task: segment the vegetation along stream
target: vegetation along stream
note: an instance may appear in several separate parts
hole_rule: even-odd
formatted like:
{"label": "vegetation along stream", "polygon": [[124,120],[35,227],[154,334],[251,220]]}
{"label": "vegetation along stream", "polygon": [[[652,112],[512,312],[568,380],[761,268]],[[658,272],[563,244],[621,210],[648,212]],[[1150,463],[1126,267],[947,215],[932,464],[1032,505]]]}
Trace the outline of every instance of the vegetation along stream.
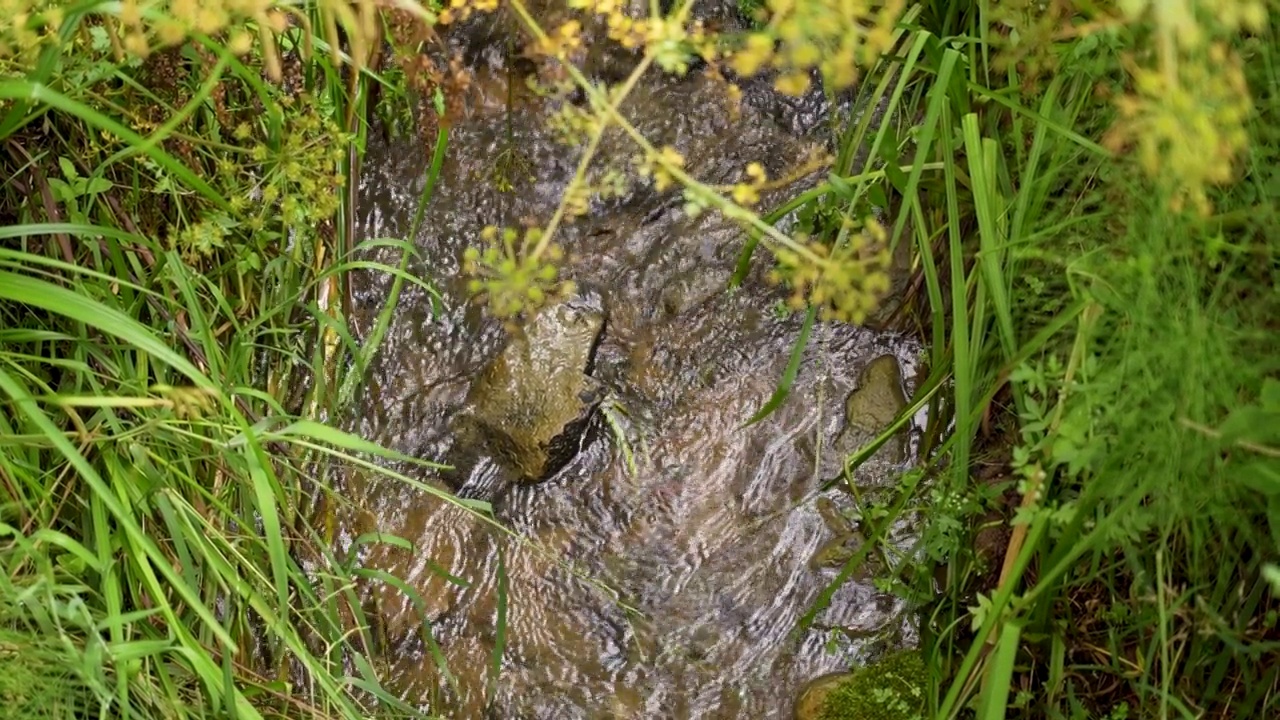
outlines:
{"label": "vegetation along stream", "polygon": [[0,0],[0,720],[1209,720],[1280,715],[1280,0]]}

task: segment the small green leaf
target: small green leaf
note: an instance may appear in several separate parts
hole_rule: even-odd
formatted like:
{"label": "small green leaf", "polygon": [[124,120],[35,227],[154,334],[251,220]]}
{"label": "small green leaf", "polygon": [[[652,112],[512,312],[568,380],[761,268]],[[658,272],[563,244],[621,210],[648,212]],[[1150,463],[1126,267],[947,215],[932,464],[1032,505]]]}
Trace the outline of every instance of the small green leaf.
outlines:
{"label": "small green leaf", "polygon": [[1268,563],[1263,565],[1261,573],[1262,577],[1271,585],[1273,595],[1280,597],[1280,568],[1273,564]]}
{"label": "small green leaf", "polygon": [[828,183],[833,189],[833,194],[842,199],[849,200],[853,198],[854,194],[854,189],[847,181],[834,173],[830,173],[827,179]]}
{"label": "small green leaf", "polygon": [[868,198],[873,206],[881,208],[887,208],[889,204],[887,194],[881,183],[874,183],[869,186],[868,191]]}
{"label": "small green leaf", "polygon": [[360,535],[352,541],[352,551],[365,545],[383,544],[402,549],[409,552],[413,552],[414,547],[412,542],[404,538],[395,535],[382,533],[373,532],[371,533],[364,533]]}
{"label": "small green leaf", "polygon": [[1236,472],[1236,476],[1241,484],[1250,489],[1270,497],[1280,496],[1280,473],[1268,463],[1256,461],[1239,466]]}
{"label": "small green leaf", "polygon": [[1235,409],[1218,429],[1221,434],[1220,439],[1225,445],[1245,441],[1260,443],[1268,443],[1280,439],[1280,411],[1258,406],[1248,406]]}
{"label": "small green leaf", "polygon": [[1280,411],[1280,380],[1273,378],[1267,378],[1264,382],[1261,392],[1261,400],[1260,404],[1264,409],[1269,410]]}
{"label": "small green leaf", "polygon": [[96,194],[104,192],[108,190],[112,187],[112,183],[106,179],[101,177],[95,177],[88,180],[87,185],[82,194]]}
{"label": "small green leaf", "polygon": [[67,157],[60,157],[58,161],[64,177],[67,181],[73,181],[79,178],[79,176],[74,164]]}
{"label": "small green leaf", "polygon": [[111,46],[109,36],[104,26],[96,25],[88,28],[91,40],[91,46],[95,53],[99,53],[107,51]]}
{"label": "small green leaf", "polygon": [[901,193],[905,193],[909,183],[908,177],[902,170],[896,162],[885,165],[885,174],[892,186]]}
{"label": "small green leaf", "polygon": [[68,184],[62,180],[55,178],[48,178],[48,183],[58,200],[63,203],[70,203],[74,201],[76,194]]}

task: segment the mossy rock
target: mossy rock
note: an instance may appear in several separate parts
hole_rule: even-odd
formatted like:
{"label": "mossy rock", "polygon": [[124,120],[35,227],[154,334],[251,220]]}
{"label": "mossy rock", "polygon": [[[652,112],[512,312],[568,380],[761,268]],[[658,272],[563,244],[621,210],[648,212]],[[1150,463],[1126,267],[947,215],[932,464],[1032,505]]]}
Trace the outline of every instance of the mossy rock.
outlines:
{"label": "mossy rock", "polygon": [[850,672],[825,675],[810,682],[802,692],[794,708],[794,720],[924,720],[927,671],[921,653],[916,650],[907,650],[894,653],[871,665]]}

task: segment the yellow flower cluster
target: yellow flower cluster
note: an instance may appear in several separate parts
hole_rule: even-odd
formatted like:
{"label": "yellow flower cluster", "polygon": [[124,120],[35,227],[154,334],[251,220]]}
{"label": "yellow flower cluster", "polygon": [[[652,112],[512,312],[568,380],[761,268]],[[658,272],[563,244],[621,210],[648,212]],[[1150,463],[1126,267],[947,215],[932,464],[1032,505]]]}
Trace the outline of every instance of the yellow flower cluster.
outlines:
{"label": "yellow flower cluster", "polygon": [[212,35],[227,30],[233,31],[227,47],[243,54],[251,48],[253,40],[246,23],[254,23],[260,31],[278,34],[286,29],[288,23],[285,14],[273,7],[272,0],[120,0],[118,18],[123,31],[122,46],[128,53],[144,58],[155,48],[172,47],[183,42],[194,33]]}
{"label": "yellow flower cluster", "polygon": [[653,17],[649,19],[645,41],[646,45],[653,54],[656,62],[663,70],[682,76],[688,71],[690,55],[690,37],[680,19],[674,18]]}
{"label": "yellow flower cluster", "polygon": [[760,201],[760,192],[766,187],[768,180],[767,175],[762,165],[757,162],[751,162],[745,170],[747,181],[735,184],[731,190],[731,196],[735,203],[744,206],[752,206]]}
{"label": "yellow flower cluster", "polygon": [[1175,76],[1157,69],[1134,69],[1135,94],[1116,99],[1121,118],[1108,135],[1108,144],[1114,149],[1134,145],[1139,165],[1149,176],[1173,183],[1171,189],[1172,210],[1181,211],[1185,206],[1205,215],[1212,210],[1206,192],[1209,187],[1228,183],[1234,175],[1234,161],[1248,146],[1248,133],[1245,125],[1252,107],[1246,81],[1238,58],[1220,43],[1208,47],[1207,62],[1185,62],[1179,64]]}
{"label": "yellow flower cluster", "polygon": [[198,419],[214,412],[217,406],[217,391],[212,389],[187,386],[171,386],[163,384],[156,384],[151,389],[156,393],[160,395],[179,419]]}
{"label": "yellow flower cluster", "polygon": [[887,234],[882,226],[873,219],[868,219],[860,230],[851,230],[846,241],[833,248],[827,243],[811,240],[804,244],[804,253],[784,246],[774,250],[777,265],[768,278],[775,283],[787,283],[793,291],[788,303],[793,310],[803,309],[807,305],[818,306],[821,318],[857,324],[863,322],[890,289],[888,270],[891,260],[886,241]]}
{"label": "yellow flower cluster", "polygon": [[1122,0],[1116,4],[1125,17],[1132,22],[1153,22],[1160,33],[1172,36],[1180,47],[1186,49],[1202,47],[1216,30],[1234,32],[1242,29],[1261,30],[1266,21],[1267,14],[1264,0]]}
{"label": "yellow flower cluster", "polygon": [[1248,147],[1247,122],[1253,106],[1240,59],[1222,38],[1243,30],[1261,30],[1268,19],[1264,3],[1258,0],[1130,0],[1119,4],[1128,22],[1149,24],[1154,32],[1157,50],[1153,65],[1132,67],[1133,92],[1116,100],[1121,117],[1105,138],[1113,151],[1133,147],[1139,164],[1149,176],[1168,186],[1173,211],[1189,208],[1205,215],[1212,211],[1207,192],[1213,186],[1228,183],[1234,175],[1236,161]]}
{"label": "yellow flower cluster", "polygon": [[295,98],[282,98],[284,122],[276,143],[267,143],[262,136],[264,129],[244,121],[231,129],[230,137],[239,147],[214,161],[216,185],[228,200],[230,213],[218,212],[183,227],[169,229],[169,244],[194,266],[224,247],[239,248],[236,231],[255,236],[263,232],[282,233],[292,229],[303,235],[309,234],[335,215],[340,206],[345,179],[341,169],[351,137],[340,128],[334,119],[321,113],[316,102],[305,94]]}
{"label": "yellow flower cluster", "polygon": [[564,194],[565,215],[570,219],[586,215],[590,208],[590,203],[593,198],[605,199],[624,196],[631,187],[626,174],[611,168],[605,170],[599,178],[592,182],[571,182]]}
{"label": "yellow flower cluster", "polygon": [[639,175],[645,178],[653,178],[655,189],[660,192],[668,189],[677,183],[676,178],[672,173],[672,169],[681,169],[684,165],[684,157],[671,146],[664,146],[660,151],[635,157],[634,161]]}
{"label": "yellow flower cluster", "polygon": [[584,145],[599,131],[601,120],[597,114],[587,109],[576,106],[570,103],[563,103],[557,110],[549,115],[548,124],[558,142],[571,147],[580,147]]}
{"label": "yellow flower cluster", "polygon": [[542,229],[530,228],[522,235],[514,228],[499,229],[491,226],[486,228],[481,235],[486,244],[484,248],[468,247],[463,254],[463,271],[471,277],[467,289],[476,300],[486,302],[494,316],[507,320],[535,311],[551,299],[573,295],[576,288],[572,282],[559,280],[558,264],[563,258],[563,250],[555,244],[542,244]]}
{"label": "yellow flower cluster", "polygon": [[685,12],[665,17],[657,14],[647,17],[634,17],[628,14],[628,3],[623,0],[567,0],[568,8],[596,18],[602,23],[607,37],[627,49],[647,48],[653,55],[656,63],[666,71],[682,75],[688,71],[689,61],[694,53],[700,54],[710,60],[714,58],[716,41],[700,21],[687,24]]}
{"label": "yellow flower cluster", "polygon": [[473,12],[491,13],[499,7],[500,0],[450,0],[449,5],[438,16],[438,22],[445,25],[463,21],[469,18]]}
{"label": "yellow flower cluster", "polygon": [[749,34],[730,62],[734,70],[743,76],[753,76],[768,66],[780,72],[774,84],[783,94],[798,95],[806,91],[810,82],[809,73],[816,68],[831,86],[844,89],[858,80],[858,67],[872,64],[892,47],[895,27],[906,5],[906,0],[769,0],[766,4],[767,24],[759,30]]}
{"label": "yellow flower cluster", "polygon": [[177,250],[186,263],[194,265],[226,246],[227,236],[226,229],[222,223],[212,220],[204,220],[188,225],[181,229],[171,228],[168,240],[169,248]]}
{"label": "yellow flower cluster", "polygon": [[0,25],[0,73],[9,74],[11,66],[15,73],[32,62],[40,48],[56,37],[64,19],[63,3],[55,3],[48,0],[0,0],[0,15],[6,19]]}
{"label": "yellow flower cluster", "polygon": [[569,8],[597,15],[604,20],[607,37],[628,49],[636,49],[644,45],[650,35],[648,19],[635,19],[626,13],[628,3],[624,0],[568,0],[567,4]]}
{"label": "yellow flower cluster", "polygon": [[562,61],[566,61],[576,52],[583,47],[581,35],[582,27],[581,23],[575,18],[564,22],[541,38],[534,44],[533,52],[542,56],[553,57]]}
{"label": "yellow flower cluster", "polygon": [[267,180],[278,188],[281,196],[295,199],[296,209],[284,208],[284,222],[289,225],[313,227],[333,216],[341,205],[341,189],[346,185],[341,169],[348,145],[355,140],[340,128],[335,118],[322,114],[317,110],[319,103],[305,93],[297,98],[286,98],[282,101],[289,109],[278,150],[269,154]]}

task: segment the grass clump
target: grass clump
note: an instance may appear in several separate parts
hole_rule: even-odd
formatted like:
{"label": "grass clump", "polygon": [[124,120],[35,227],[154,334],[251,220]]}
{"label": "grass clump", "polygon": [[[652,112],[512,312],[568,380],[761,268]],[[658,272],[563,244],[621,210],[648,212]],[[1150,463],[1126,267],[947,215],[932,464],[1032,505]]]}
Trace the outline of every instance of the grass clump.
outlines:
{"label": "grass clump", "polygon": [[[885,83],[898,82],[881,129],[847,128],[868,158],[853,176],[870,179],[895,214],[890,243],[911,242],[915,270],[904,320],[930,339],[929,374],[916,398],[934,413],[924,448],[927,472],[904,479],[900,496],[862,514],[890,518],[918,509],[926,522],[917,557],[881,581],[923,604],[927,655],[947,680],[929,697],[935,718],[971,712],[978,718],[1259,717],[1276,713],[1277,536],[1271,493],[1280,468],[1275,416],[1280,366],[1272,349],[1278,307],[1273,170],[1280,148],[1276,138],[1274,7],[1258,3],[1175,3],[1010,5],[987,12],[981,4],[926,3],[915,45],[886,61]],[[894,60],[913,71],[889,80]],[[944,579],[942,598],[934,596],[934,579]]]}
{"label": "grass clump", "polygon": [[351,267],[349,185],[362,131],[373,4],[335,5],[144,3],[73,4],[41,2],[9,7],[0,52],[0,371],[0,651],[7,717],[353,718],[410,710],[381,687],[365,619],[353,589],[356,570],[329,549],[332,539],[310,513],[337,466],[389,453],[324,424],[377,345],[357,347],[345,322],[344,277]]}
{"label": "grass clump", "polygon": [[90,689],[75,673],[74,657],[68,658],[68,650],[55,638],[43,637],[30,633],[6,629],[0,632],[0,717],[15,720],[68,720],[85,717],[92,695]]}

